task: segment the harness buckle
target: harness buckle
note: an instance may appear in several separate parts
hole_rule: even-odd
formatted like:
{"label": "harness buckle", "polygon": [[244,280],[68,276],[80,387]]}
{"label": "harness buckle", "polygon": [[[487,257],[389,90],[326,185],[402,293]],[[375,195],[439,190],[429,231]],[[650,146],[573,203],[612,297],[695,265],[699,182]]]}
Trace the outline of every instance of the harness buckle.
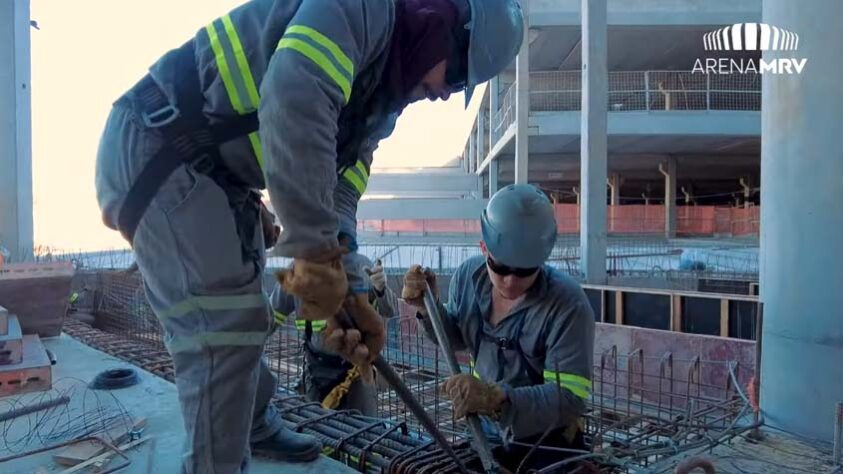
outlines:
{"label": "harness buckle", "polygon": [[179,116],[179,111],[175,106],[168,104],[154,111],[141,113],[141,116],[145,125],[149,128],[158,128],[169,124],[176,120]]}

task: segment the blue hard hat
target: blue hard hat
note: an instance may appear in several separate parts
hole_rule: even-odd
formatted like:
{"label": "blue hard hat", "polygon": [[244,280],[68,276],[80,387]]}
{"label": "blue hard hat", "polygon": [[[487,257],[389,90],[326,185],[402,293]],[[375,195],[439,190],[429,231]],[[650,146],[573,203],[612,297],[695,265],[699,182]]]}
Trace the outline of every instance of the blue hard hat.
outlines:
{"label": "blue hard hat", "polygon": [[489,201],[481,217],[481,230],[483,239],[489,252],[495,260],[507,266],[517,268],[533,268],[542,265],[550,255],[556,241],[557,231],[553,206],[545,194],[535,186],[527,184],[508,185],[494,194]]}
{"label": "blue hard hat", "polygon": [[468,105],[475,87],[493,78],[505,69],[516,57],[523,41],[524,31],[524,20],[521,8],[515,0],[467,0],[470,10],[470,20],[465,24],[465,28],[470,30],[467,57],[467,73],[465,91],[465,104]]}

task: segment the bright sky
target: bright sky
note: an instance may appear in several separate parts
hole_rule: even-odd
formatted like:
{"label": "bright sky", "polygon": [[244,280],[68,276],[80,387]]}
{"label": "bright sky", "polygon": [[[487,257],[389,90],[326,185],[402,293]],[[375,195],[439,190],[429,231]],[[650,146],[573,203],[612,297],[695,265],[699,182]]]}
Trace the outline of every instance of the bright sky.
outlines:
{"label": "bright sky", "polygon": [[[35,244],[68,250],[90,250],[126,247],[119,235],[102,224],[94,187],[94,166],[99,137],[112,103],[141,77],[152,63],[165,52],[180,45],[206,24],[240,4],[242,0],[31,0],[31,18],[37,21],[40,30],[31,29],[32,55],[32,89]],[[375,167],[409,167],[442,165],[462,152],[482,91],[478,90],[469,110],[464,110],[461,94],[444,103],[417,104],[405,110],[392,137],[384,141],[375,156]]]}

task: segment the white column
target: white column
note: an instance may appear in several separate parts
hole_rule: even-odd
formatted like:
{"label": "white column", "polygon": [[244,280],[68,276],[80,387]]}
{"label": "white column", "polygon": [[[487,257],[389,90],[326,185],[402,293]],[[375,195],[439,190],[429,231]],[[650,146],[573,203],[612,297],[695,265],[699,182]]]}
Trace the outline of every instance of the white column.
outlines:
{"label": "white column", "polygon": [[499,76],[494,76],[489,82],[489,145],[488,147],[490,151],[494,146],[499,138],[495,131],[497,126],[496,119],[500,105],[499,95],[500,93],[500,80]]}
{"label": "white column", "polygon": [[608,99],[607,52],[607,0],[581,0],[582,20],[582,68],[581,157],[582,210],[581,215],[581,268],[587,282],[591,284],[605,284],[607,280],[606,269],[606,249],[607,241],[606,222],[607,142],[607,103]]}
{"label": "white column", "polygon": [[32,184],[31,143],[30,49],[30,0],[0,1],[0,244],[10,250],[13,259],[25,259],[32,255],[33,241],[33,207]]}
{"label": "white column", "polygon": [[490,197],[498,191],[499,187],[498,181],[499,173],[499,164],[498,160],[492,160],[489,165],[489,188],[488,193]]}
{"label": "white column", "polygon": [[522,0],[521,5],[524,15],[525,24],[523,41],[516,59],[516,105],[515,164],[515,183],[528,183],[528,140],[530,87],[529,82],[529,0]]}

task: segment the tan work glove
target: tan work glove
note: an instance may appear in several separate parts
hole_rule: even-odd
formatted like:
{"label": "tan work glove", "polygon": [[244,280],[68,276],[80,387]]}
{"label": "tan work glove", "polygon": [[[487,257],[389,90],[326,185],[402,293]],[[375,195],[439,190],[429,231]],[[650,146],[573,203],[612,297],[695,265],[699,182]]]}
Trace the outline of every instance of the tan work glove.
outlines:
{"label": "tan work glove", "polygon": [[407,303],[416,307],[421,311],[425,311],[424,298],[424,293],[426,290],[426,284],[430,286],[434,299],[438,301],[438,292],[436,284],[436,274],[429,268],[422,270],[421,265],[414,265],[409,268],[404,277],[404,283],[402,291],[402,297]]}
{"label": "tan work glove", "polygon": [[295,259],[292,268],[278,271],[276,277],[286,292],[300,299],[301,303],[297,310],[297,316],[304,320],[325,320],[335,315],[341,308],[348,289],[347,277],[340,258],[349,251],[343,247],[339,247],[326,254],[312,259]]}
{"label": "tan work glove", "polygon": [[507,395],[499,385],[487,383],[469,374],[460,374],[449,377],[441,386],[442,394],[452,401],[454,408],[454,419],[464,418],[467,414],[475,414],[493,417],[499,416]]}
{"label": "tan work glove", "polygon": [[[371,384],[374,380],[371,364],[379,354],[385,344],[386,336],[384,325],[381,317],[369,303],[367,294],[354,294],[346,297],[340,314],[328,320],[323,340],[325,348],[340,355],[359,368],[361,379],[366,383]],[[356,329],[350,328],[351,322],[342,320],[346,317],[350,318]]]}

